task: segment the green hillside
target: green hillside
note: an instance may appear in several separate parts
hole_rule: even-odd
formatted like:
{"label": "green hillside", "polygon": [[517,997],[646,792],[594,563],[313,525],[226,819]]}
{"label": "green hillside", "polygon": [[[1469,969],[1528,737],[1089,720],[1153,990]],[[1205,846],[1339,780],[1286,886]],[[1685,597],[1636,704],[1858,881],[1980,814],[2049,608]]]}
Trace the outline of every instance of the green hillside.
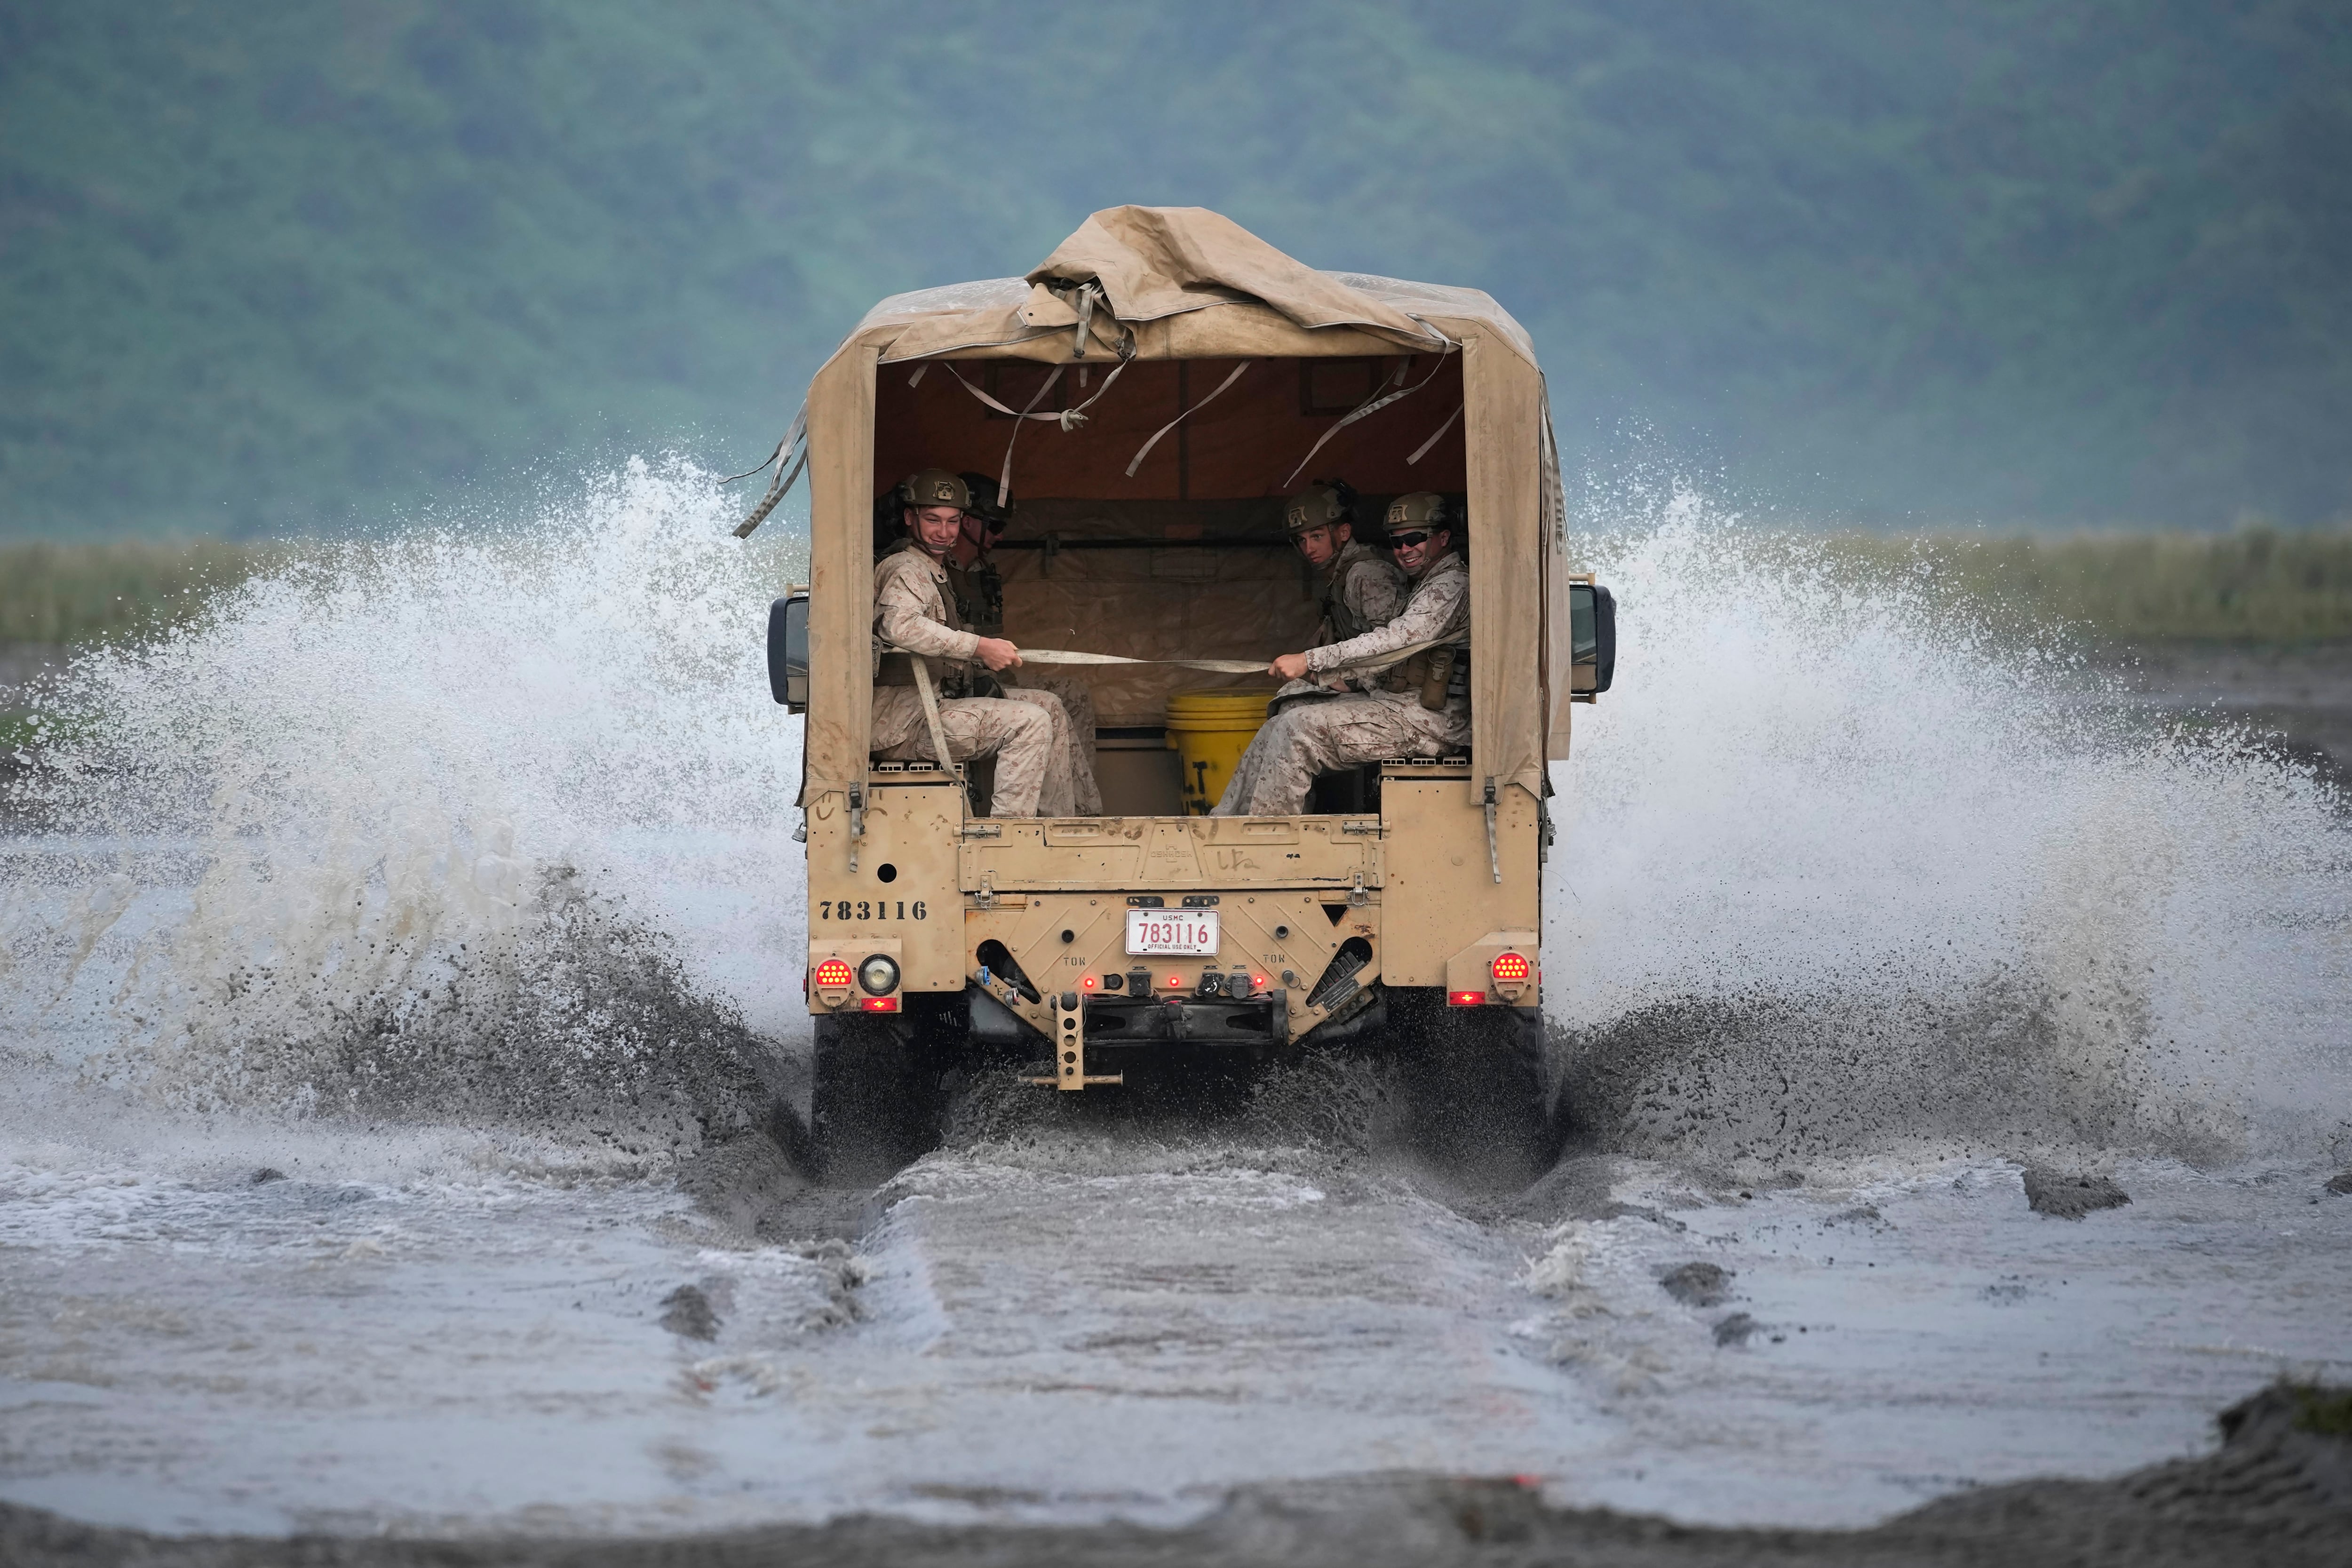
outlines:
{"label": "green hillside", "polygon": [[1492,289],[1537,332],[1570,443],[1604,468],[1635,453],[1706,474],[1753,505],[1828,522],[2220,524],[2251,510],[2293,525],[2352,516],[2352,25],[2329,5],[2021,0],[1976,7],[1814,0],[1134,5],[372,0],[371,5],[0,2],[0,533],[307,533],[426,513],[460,516],[628,451],[678,447],[721,465],[765,449],[816,362],[874,297],[907,287],[1026,269],[1091,208],[1123,201],[1212,205],[1312,263],[1473,283]]}

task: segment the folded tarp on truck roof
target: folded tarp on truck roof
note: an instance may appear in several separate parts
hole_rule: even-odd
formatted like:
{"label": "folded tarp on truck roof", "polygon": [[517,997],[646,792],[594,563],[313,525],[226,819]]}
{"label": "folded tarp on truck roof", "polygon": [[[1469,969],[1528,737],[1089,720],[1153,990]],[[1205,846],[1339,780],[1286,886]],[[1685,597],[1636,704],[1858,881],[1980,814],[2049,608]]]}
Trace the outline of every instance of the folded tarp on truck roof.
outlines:
{"label": "folded tarp on truck roof", "polygon": [[1356,273],[1317,271],[1207,209],[1123,206],[1097,213],[1027,276],[961,283],[887,297],[868,311],[850,339],[879,346],[885,363],[1072,333],[1078,315],[1066,295],[1092,282],[1100,285],[1106,309],[1097,338],[1115,353],[1118,328],[1223,306],[1265,306],[1302,329],[1351,328],[1405,349],[1441,350],[1465,329],[1488,328],[1533,363],[1532,341],[1511,315],[1483,291]]}

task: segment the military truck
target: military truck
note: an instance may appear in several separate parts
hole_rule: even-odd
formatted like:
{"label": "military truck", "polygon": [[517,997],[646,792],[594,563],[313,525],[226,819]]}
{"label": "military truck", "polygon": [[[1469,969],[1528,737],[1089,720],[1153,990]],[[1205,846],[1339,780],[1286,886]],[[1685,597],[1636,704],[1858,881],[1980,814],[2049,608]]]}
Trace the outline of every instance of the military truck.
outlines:
{"label": "military truck", "polygon": [[[887,1173],[937,1142],[942,1075],[987,1060],[1025,1063],[1041,1093],[1095,1094],[1150,1073],[1206,1070],[1318,1046],[1395,1048],[1414,1066],[1416,1118],[1455,1154],[1540,1157],[1548,1126],[1541,1045],[1543,867],[1554,840],[1545,763],[1568,755],[1572,706],[1608,689],[1615,655],[1609,594],[1573,568],[1546,387],[1527,332],[1482,291],[1309,268],[1213,212],[1124,206],[1097,214],[1028,276],[933,289],[882,300],[817,373],[745,534],[807,473],[812,577],[772,606],[768,647],[773,696],[804,719],[807,994],[816,1037],[811,1132],[825,1167],[842,1180]],[[1474,740],[1465,755],[1391,759],[1319,780],[1304,815],[1219,818],[1188,807],[1163,729],[1176,691],[1273,683],[1153,660],[1271,658],[1311,641],[1320,592],[1282,531],[1284,496],[1320,476],[1345,476],[1375,520],[1389,495],[1437,490],[1466,505]],[[1019,499],[1018,524],[998,547],[1007,637],[1019,645],[1139,660],[1081,666],[1101,720],[1097,753],[1105,815],[1068,820],[990,816],[984,764],[880,762],[868,753],[871,683],[879,660],[872,594],[877,499],[920,468],[992,473]]]}

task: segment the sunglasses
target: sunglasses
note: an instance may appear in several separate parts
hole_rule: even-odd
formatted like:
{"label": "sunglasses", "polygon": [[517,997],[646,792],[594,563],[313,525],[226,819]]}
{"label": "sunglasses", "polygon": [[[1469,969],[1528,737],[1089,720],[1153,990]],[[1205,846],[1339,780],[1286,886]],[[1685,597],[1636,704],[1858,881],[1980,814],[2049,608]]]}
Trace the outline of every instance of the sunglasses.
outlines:
{"label": "sunglasses", "polygon": [[1416,531],[1392,533],[1388,537],[1391,549],[1415,547],[1424,542],[1432,537],[1431,532]]}

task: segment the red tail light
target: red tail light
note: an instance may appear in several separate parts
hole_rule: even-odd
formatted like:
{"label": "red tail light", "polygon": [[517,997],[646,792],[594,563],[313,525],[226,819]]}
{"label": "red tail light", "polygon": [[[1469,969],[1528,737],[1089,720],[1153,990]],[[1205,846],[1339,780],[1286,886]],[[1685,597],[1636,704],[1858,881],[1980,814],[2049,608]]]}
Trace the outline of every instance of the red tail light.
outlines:
{"label": "red tail light", "polygon": [[899,1011],[899,1000],[896,995],[887,996],[869,996],[859,999],[861,1010],[881,1013]]}
{"label": "red tail light", "polygon": [[1171,988],[1180,988],[1183,983],[1181,975],[1171,974],[1167,979],[1166,984]]}
{"label": "red tail light", "polygon": [[1089,973],[1082,978],[1082,989],[1091,992],[1098,988],[1099,983],[1098,977]]}
{"label": "red tail light", "polygon": [[1532,964],[1528,958],[1515,952],[1507,952],[1493,959],[1491,973],[1496,981],[1506,983],[1523,983],[1532,976]]}
{"label": "red tail light", "polygon": [[814,970],[814,984],[821,988],[847,988],[855,983],[854,971],[848,963],[836,957],[821,962]]}
{"label": "red tail light", "polygon": [[1450,1005],[1480,1005],[1486,1000],[1485,992],[1463,990],[1448,992],[1447,999]]}

